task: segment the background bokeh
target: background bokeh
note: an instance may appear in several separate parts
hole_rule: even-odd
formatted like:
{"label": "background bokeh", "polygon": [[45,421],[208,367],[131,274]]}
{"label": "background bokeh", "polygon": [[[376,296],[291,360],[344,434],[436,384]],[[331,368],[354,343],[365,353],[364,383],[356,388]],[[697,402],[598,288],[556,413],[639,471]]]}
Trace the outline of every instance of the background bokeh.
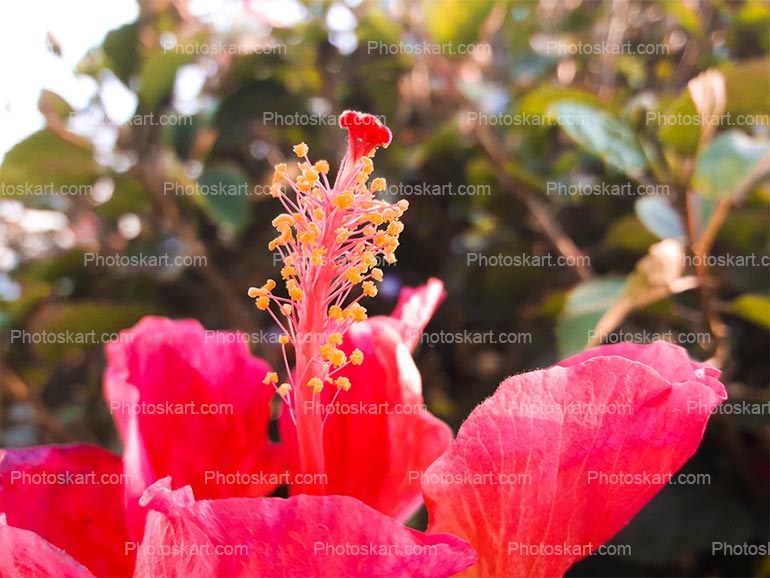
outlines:
{"label": "background bokeh", "polygon": [[[664,338],[683,344],[696,360],[710,360],[722,368],[730,399],[710,423],[703,445],[684,471],[710,474],[710,483],[666,487],[614,541],[632,546],[631,557],[592,557],[570,570],[573,576],[765,576],[770,570],[768,556],[712,556],[712,542],[768,544],[770,474],[768,408],[770,301],[770,188],[766,179],[770,158],[770,4],[759,1],[473,1],[469,0],[308,2],[288,1],[221,2],[141,0],[126,24],[111,31],[78,62],[75,77],[91,88],[83,103],[49,90],[33,91],[46,125],[9,149],[0,167],[0,284],[2,340],[2,446],[89,441],[117,450],[119,443],[101,393],[104,338],[149,314],[197,318],[209,329],[271,330],[270,318],[255,309],[245,290],[279,271],[266,247],[279,206],[261,187],[271,182],[272,165],[291,158],[291,146],[305,140],[314,159],[341,159],[347,139],[331,117],[349,108],[382,116],[395,135],[392,145],[375,156],[376,174],[389,180],[388,197],[410,200],[396,266],[389,268],[372,312],[388,313],[402,285],[417,285],[435,275],[449,291],[416,355],[430,410],[455,426],[508,375],[542,367],[583,348],[596,325],[613,340]],[[66,48],[50,30],[35,37],[53,58],[66,59]],[[277,346],[252,342],[252,351],[279,366]],[[238,186],[252,194],[203,195],[210,185]],[[94,255],[144,258],[135,265],[111,266]],[[149,258],[185,258],[190,265],[155,266]],[[88,344],[63,343],[62,335],[91,335]],[[6,87],[25,83],[22,75],[3,77]],[[29,65],[22,73],[33,80],[44,69]],[[525,262],[503,266],[487,266],[514,256]],[[24,56],[3,53],[24,70]],[[87,28],[89,13],[83,10],[79,25]]]}

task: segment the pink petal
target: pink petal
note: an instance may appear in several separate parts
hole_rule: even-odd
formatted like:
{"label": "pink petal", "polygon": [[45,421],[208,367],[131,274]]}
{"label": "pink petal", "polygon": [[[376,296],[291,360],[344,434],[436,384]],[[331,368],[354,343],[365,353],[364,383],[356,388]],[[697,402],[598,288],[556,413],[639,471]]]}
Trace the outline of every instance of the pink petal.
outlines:
{"label": "pink petal", "polygon": [[7,578],[49,578],[53,576],[60,578],[95,578],[93,573],[62,551],[56,548],[38,535],[33,532],[6,525],[6,514],[0,514],[0,576]]}
{"label": "pink petal", "polygon": [[[141,501],[150,508],[144,541],[138,552],[136,578],[217,576],[222,577],[286,576],[297,577],[330,576],[376,576],[435,577],[450,576],[472,564],[476,557],[466,543],[454,536],[428,535],[407,528],[351,498],[340,496],[321,497],[301,495],[289,499],[273,498],[237,498],[196,502],[189,486],[172,492],[169,480],[161,480],[148,489]],[[361,548],[371,549],[371,544],[377,549],[375,555],[364,555]],[[410,548],[413,555],[404,554]]]}
{"label": "pink petal", "polygon": [[724,388],[719,381],[720,371],[705,363],[694,362],[689,357],[685,349],[671,343],[663,341],[658,341],[647,345],[626,342],[598,347],[588,351],[577,354],[559,362],[557,365],[567,367],[578,364],[593,357],[606,356],[616,356],[642,363],[652,368],[660,374],[662,378],[673,383],[691,380],[699,380],[720,395],[724,394]]}
{"label": "pink petal", "polygon": [[136,502],[143,491],[158,478],[171,475],[175,486],[191,485],[198,495],[207,498],[265,495],[273,490],[277,484],[268,477],[282,470],[283,462],[277,445],[269,442],[267,433],[273,391],[261,382],[270,368],[265,362],[252,356],[238,334],[227,332],[208,332],[196,321],[174,321],[163,318],[148,317],[142,320],[133,328],[123,332],[121,341],[107,345],[108,363],[104,383],[105,395],[125,444],[124,460],[126,472],[132,476],[127,498],[133,533],[139,535],[144,525],[143,516],[136,508]]}
{"label": "pink petal", "polygon": [[[327,494],[352,496],[383,513],[404,522],[422,503],[419,480],[422,473],[451,444],[452,434],[450,427],[427,411],[422,394],[421,376],[399,331],[400,321],[385,317],[374,317],[352,327],[345,336],[341,349],[349,355],[356,347],[364,353],[364,362],[359,366],[349,366],[339,374],[349,378],[352,386],[349,391],[340,393],[334,405],[330,405],[336,388],[329,386],[322,392],[323,408],[331,408],[324,428],[324,445],[327,479]],[[412,291],[411,297],[401,300],[419,321],[412,327],[421,327],[428,320],[440,297],[441,287],[433,284]],[[296,429],[286,414],[281,419],[282,439],[293,457],[294,468],[297,472]],[[427,312],[418,310],[418,303],[425,303]]]}
{"label": "pink petal", "polygon": [[[612,356],[598,356],[564,367],[558,366],[509,378],[467,418],[451,448],[427,471],[423,486],[431,518],[430,531],[451,532],[468,541],[479,552],[480,562],[470,570],[473,575],[514,576],[561,576],[573,564],[611,538],[655,495],[669,478],[663,477],[678,470],[697,449],[711,411],[726,397],[724,389],[716,380],[717,371],[694,363],[687,374],[679,365],[682,353],[668,346],[654,345],[614,351]],[[599,476],[613,474],[638,475],[634,485]],[[615,355],[621,352],[635,354],[638,359],[657,364],[653,367]],[[564,554],[547,553],[548,546],[569,550]],[[678,376],[674,384],[660,376]]]}
{"label": "pink petal", "polygon": [[[7,518],[7,523],[19,532],[6,531],[4,539],[12,541],[32,555],[37,547],[41,553],[40,572],[49,563],[73,568],[68,575],[82,575],[69,556],[90,569],[94,574],[108,576],[131,576],[135,556],[126,553],[125,546],[128,537],[123,509],[123,472],[120,458],[99,447],[86,445],[50,446],[0,450],[0,510]],[[11,560],[20,565],[25,563],[23,554],[13,554]],[[51,547],[48,543],[64,551],[66,555]],[[33,569],[36,562],[28,561]],[[19,534],[22,529],[30,532]]]}
{"label": "pink petal", "polygon": [[413,350],[419,341],[421,334],[436,310],[446,295],[441,281],[435,278],[430,278],[426,284],[417,288],[403,287],[397,305],[391,316],[402,336],[403,340],[409,349]]}

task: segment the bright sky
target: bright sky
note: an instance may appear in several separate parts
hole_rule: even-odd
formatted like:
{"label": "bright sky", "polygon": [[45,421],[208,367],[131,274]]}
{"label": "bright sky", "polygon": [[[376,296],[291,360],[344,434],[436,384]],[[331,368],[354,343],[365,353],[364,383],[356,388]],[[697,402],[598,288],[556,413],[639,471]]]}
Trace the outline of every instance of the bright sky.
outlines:
{"label": "bright sky", "polygon": [[[84,108],[97,91],[96,81],[88,77],[75,75],[73,71],[88,50],[101,44],[107,32],[135,20],[138,14],[137,0],[0,0],[0,162],[8,150],[25,137],[43,127],[44,121],[36,106],[40,90],[45,88],[61,96],[76,110]],[[345,0],[333,4],[327,16],[331,42],[346,54],[355,48],[355,18],[348,7],[357,5],[362,0]],[[190,0],[190,11],[219,30],[232,26],[243,13],[243,0]],[[252,7],[261,13],[263,20],[277,26],[291,26],[304,18],[307,12],[298,0],[252,0]],[[47,47],[47,32],[52,34],[62,48],[62,57],[55,56]],[[120,101],[118,93],[110,100]]]}
{"label": "bright sky", "polygon": [[[27,0],[23,2],[0,2],[0,94],[0,158],[18,141],[43,127],[43,119],[36,107],[40,89],[46,88],[62,96],[75,108],[83,107],[97,88],[94,81],[75,75],[72,71],[89,49],[101,43],[107,31],[137,19],[138,9],[135,0]],[[62,59],[48,50],[46,39],[49,30],[62,46]]]}

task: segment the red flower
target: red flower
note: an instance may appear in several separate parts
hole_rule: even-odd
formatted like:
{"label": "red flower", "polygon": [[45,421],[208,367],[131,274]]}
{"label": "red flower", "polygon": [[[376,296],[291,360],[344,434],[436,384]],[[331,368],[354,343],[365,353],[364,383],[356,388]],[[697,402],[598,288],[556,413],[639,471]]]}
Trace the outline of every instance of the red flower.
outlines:
{"label": "red flower", "polygon": [[[465,569],[484,575],[557,576],[616,533],[696,450],[711,410],[726,397],[716,369],[689,361],[684,350],[668,344],[607,346],[566,360],[553,367],[509,379],[467,419],[450,448],[451,432],[444,423],[424,411],[420,375],[409,353],[444,295],[440,280],[403,292],[393,316],[369,318],[360,300],[377,294],[375,282],[383,280],[378,258],[393,264],[407,202],[391,205],[375,197],[386,185],[380,178],[367,185],[373,166],[368,154],[390,142],[390,132],[368,115],[346,111],[340,121],[350,134],[350,146],[332,187],[327,180],[328,162],[309,163],[306,144],[295,146],[301,176],[291,181],[285,165],[277,166],[273,192],[287,210],[272,223],[280,235],[269,244],[285,261],[281,272],[288,296],[274,294],[275,280],[249,290],[258,308],[269,312],[280,329],[287,381],[250,353],[238,333],[205,331],[197,322],[146,318],[108,347],[105,394],[125,444],[123,461],[101,449],[83,446],[3,450],[0,459],[0,575],[133,576],[448,576]],[[400,525],[420,504],[420,479],[431,517],[429,536]],[[267,431],[275,393],[282,399],[281,445],[269,442]],[[263,498],[279,483],[289,483],[293,498]],[[292,345],[297,362],[292,372],[285,347]],[[638,482],[632,486],[616,481],[617,473]],[[100,478],[90,484],[71,476]],[[281,181],[289,184],[294,195],[282,191]]]}
{"label": "red flower", "polygon": [[[423,479],[423,488],[430,515],[430,531],[448,532],[466,539],[479,554],[479,563],[468,571],[473,575],[500,576],[562,576],[571,564],[586,556],[613,536],[649,501],[697,449],[711,411],[727,397],[716,368],[690,361],[682,348],[662,342],[646,346],[627,344],[601,347],[566,360],[552,368],[512,377],[502,383],[495,394],[472,412],[449,450],[430,467]],[[634,484],[619,483],[619,474]]]}

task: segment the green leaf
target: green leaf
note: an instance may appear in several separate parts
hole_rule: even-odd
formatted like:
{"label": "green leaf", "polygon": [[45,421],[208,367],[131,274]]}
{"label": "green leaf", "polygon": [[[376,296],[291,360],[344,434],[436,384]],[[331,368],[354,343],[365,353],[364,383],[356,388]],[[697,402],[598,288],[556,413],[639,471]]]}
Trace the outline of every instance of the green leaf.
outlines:
{"label": "green leaf", "polygon": [[607,248],[625,251],[642,255],[646,253],[649,246],[658,240],[634,215],[626,215],[615,220],[610,224],[604,238],[603,243]]}
{"label": "green leaf", "polygon": [[647,165],[647,160],[631,128],[623,122],[609,115],[599,108],[579,102],[564,100],[556,103],[549,108],[549,112],[556,117],[563,129],[581,148],[599,157],[608,165],[624,173],[632,178],[638,178],[644,171]]}
{"label": "green leaf", "polygon": [[206,169],[198,180],[199,192],[196,196],[200,204],[207,213],[218,225],[231,232],[237,233],[247,224],[250,216],[249,205],[249,195],[250,191],[247,177],[236,167],[229,165],[222,165]]}
{"label": "green leaf", "polygon": [[423,8],[428,29],[433,39],[440,44],[452,42],[454,51],[446,51],[447,55],[459,54],[457,45],[478,42],[481,25],[493,6],[492,2],[476,2],[465,0],[429,0],[423,4]]}
{"label": "green leaf", "polygon": [[731,197],[751,182],[763,162],[767,163],[770,158],[770,141],[754,139],[737,130],[733,130],[717,136],[699,155],[692,183],[693,188],[705,197],[714,200],[721,198]]}
{"label": "green leaf", "polygon": [[730,311],[743,318],[765,328],[770,329],[770,297],[759,294],[744,294],[731,302],[730,307]]}
{"label": "green leaf", "polygon": [[697,152],[701,131],[701,127],[695,122],[686,122],[685,119],[699,119],[697,110],[687,89],[665,105],[663,100],[660,111],[650,111],[645,119],[646,124],[658,127],[658,138],[667,151],[686,156],[694,156]]}
{"label": "green leaf", "polygon": [[734,117],[741,114],[746,115],[757,115],[767,120],[770,109],[770,91],[766,90],[770,83],[770,69],[765,58],[758,58],[753,60],[737,63],[730,63],[730,66],[720,67],[725,76],[726,85],[727,107],[726,111]]}
{"label": "green leaf", "polygon": [[685,228],[680,216],[676,211],[667,198],[660,196],[650,196],[638,199],[635,204],[635,211],[637,216],[647,229],[661,239],[675,238],[676,239],[684,239],[686,236]]}
{"label": "green leaf", "polygon": [[138,50],[138,35],[139,29],[138,24],[134,22],[110,31],[106,36],[102,47],[106,57],[106,64],[125,85],[129,87],[130,79],[137,68],[139,59]]}
{"label": "green leaf", "polygon": [[[518,112],[525,117],[546,116],[548,112],[548,108],[556,102],[567,101],[589,105],[597,105],[598,101],[597,97],[587,92],[576,89],[562,88],[550,85],[540,85],[529,92],[521,99],[518,108]],[[550,126],[548,123],[542,123],[546,126]]]}
{"label": "green leaf", "polygon": [[74,110],[67,101],[57,94],[48,90],[43,89],[38,100],[38,109],[44,114],[47,112],[53,112],[62,120],[66,121],[72,114]]}
{"label": "green leaf", "polygon": [[94,161],[90,143],[84,139],[80,145],[65,141],[49,130],[40,130],[19,143],[8,152],[0,168],[0,197],[16,194],[3,189],[8,186],[19,187],[51,187],[55,189],[64,185],[91,185],[99,175],[98,167]]}
{"label": "green leaf", "polygon": [[170,95],[173,89],[178,69],[183,66],[189,64],[195,60],[195,54],[188,54],[184,51],[178,52],[171,50],[157,50],[144,63],[140,71],[141,87],[138,94],[143,107],[148,110],[157,110]]}
{"label": "green leaf", "polygon": [[589,340],[589,332],[593,330],[602,316],[618,299],[623,294],[626,284],[625,280],[616,278],[606,278],[580,284],[571,290],[556,325],[559,355],[565,357],[582,351]]}

